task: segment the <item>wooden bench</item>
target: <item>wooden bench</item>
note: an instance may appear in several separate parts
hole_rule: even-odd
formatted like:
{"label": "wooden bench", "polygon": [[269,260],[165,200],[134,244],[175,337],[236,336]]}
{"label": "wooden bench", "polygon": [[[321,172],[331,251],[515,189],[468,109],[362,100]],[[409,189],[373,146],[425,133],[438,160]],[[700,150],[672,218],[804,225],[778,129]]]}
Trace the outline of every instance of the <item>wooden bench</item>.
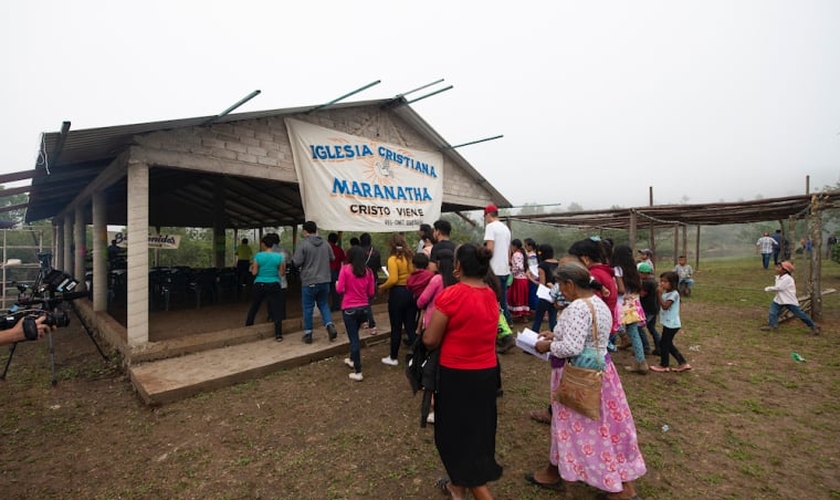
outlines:
{"label": "wooden bench", "polygon": [[[812,313],[812,301],[810,295],[797,296],[800,308],[810,316]],[[784,308],[779,316],[779,321],[780,323],[791,319],[795,317],[788,308]],[[837,291],[835,290],[837,289],[831,288],[822,291],[822,296],[828,295]]]}

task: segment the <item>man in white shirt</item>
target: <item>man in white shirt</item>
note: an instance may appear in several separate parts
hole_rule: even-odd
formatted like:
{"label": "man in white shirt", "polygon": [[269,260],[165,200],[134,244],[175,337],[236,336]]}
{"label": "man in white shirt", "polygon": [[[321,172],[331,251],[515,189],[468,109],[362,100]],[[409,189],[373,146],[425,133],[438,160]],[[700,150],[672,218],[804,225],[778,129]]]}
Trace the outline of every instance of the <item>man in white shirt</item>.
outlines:
{"label": "man in white shirt", "polygon": [[773,256],[774,248],[779,246],[777,242],[769,234],[769,232],[764,232],[763,236],[757,241],[756,246],[762,257],[762,263],[764,270],[769,268],[770,257]]}
{"label": "man in white shirt", "polygon": [[484,238],[485,246],[490,249],[493,253],[490,263],[490,267],[499,280],[501,292],[500,305],[503,313],[508,323],[511,324],[512,320],[508,309],[506,296],[507,292],[507,283],[510,272],[510,265],[509,267],[511,235],[509,228],[498,219],[498,208],[492,204],[486,206],[484,210],[484,217],[486,226]]}

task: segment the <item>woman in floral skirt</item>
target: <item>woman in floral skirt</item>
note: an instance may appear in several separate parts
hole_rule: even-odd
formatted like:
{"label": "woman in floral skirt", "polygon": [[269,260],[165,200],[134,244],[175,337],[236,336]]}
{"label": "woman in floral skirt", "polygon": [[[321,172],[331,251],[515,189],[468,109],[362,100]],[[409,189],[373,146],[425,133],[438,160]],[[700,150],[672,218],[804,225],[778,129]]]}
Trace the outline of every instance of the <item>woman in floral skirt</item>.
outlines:
{"label": "woman in floral skirt", "polygon": [[[551,445],[548,466],[525,476],[528,481],[538,486],[554,490],[563,490],[565,481],[581,481],[602,491],[608,500],[638,500],[634,480],[646,474],[646,467],[638,445],[634,421],[619,377],[606,348],[612,324],[613,313],[593,291],[602,285],[591,278],[588,270],[576,262],[561,264],[555,273],[561,292],[571,303],[563,312],[553,332],[544,332],[535,347],[540,352],[551,352],[551,390],[553,395],[559,385],[565,363],[571,360],[580,365],[579,355],[583,353],[592,354],[595,361],[604,366],[602,382],[600,419],[593,420],[557,402],[552,400]],[[593,331],[593,321],[597,326],[597,345]]]}

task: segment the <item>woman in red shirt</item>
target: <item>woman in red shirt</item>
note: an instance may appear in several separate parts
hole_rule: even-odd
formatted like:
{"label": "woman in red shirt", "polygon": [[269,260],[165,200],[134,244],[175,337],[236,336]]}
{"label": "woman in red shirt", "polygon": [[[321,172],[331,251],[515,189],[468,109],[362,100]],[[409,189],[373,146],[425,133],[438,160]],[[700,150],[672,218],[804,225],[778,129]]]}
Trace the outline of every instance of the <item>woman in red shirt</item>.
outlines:
{"label": "woman in red shirt", "polygon": [[438,481],[438,486],[455,499],[464,499],[468,489],[476,500],[493,499],[486,483],[500,478],[503,469],[495,460],[495,440],[497,424],[496,398],[499,376],[499,370],[495,348],[499,309],[497,297],[485,281],[493,251],[473,244],[463,244],[455,250],[455,274],[460,282],[444,289],[435,300],[435,310],[422,339],[428,350],[440,347],[438,391],[435,395],[435,444],[448,475]]}

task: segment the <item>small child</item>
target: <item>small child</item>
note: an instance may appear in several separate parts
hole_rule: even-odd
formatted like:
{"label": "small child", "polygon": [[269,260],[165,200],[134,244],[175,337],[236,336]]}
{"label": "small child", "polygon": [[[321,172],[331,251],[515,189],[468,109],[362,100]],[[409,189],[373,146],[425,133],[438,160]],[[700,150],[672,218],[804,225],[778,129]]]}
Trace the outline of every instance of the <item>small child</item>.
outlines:
{"label": "small child", "polygon": [[641,332],[642,341],[646,354],[651,354],[657,356],[661,356],[660,345],[661,337],[659,333],[656,329],[656,324],[659,312],[659,307],[657,291],[658,284],[655,279],[651,276],[652,270],[649,264],[643,263],[637,265],[642,281],[642,288],[640,294],[640,300],[646,316],[646,322],[645,326],[654,341],[653,348],[651,351],[647,335]]}
{"label": "small child", "polygon": [[[414,271],[409,275],[406,281],[406,286],[413,294],[414,301],[416,302],[428,285],[434,273],[428,269],[430,261],[429,257],[423,252],[419,252],[413,255],[412,263],[414,267]],[[418,325],[418,329],[422,330],[425,310],[418,308],[417,320],[414,324]]]}
{"label": "small child", "polygon": [[805,312],[800,309],[798,299],[796,295],[796,287],[794,279],[791,274],[794,270],[793,264],[787,261],[783,261],[775,266],[776,273],[775,282],[775,286],[770,286],[763,288],[767,292],[775,292],[774,300],[771,303],[769,311],[769,324],[761,328],[761,330],[777,330],[779,315],[783,308],[787,308],[792,314],[798,318],[809,327],[812,335],[819,335],[819,328]]}
{"label": "small child", "polygon": [[693,271],[692,267],[686,263],[686,257],[682,255],[678,257],[678,265],[674,267],[674,272],[676,272],[679,278],[678,289],[684,296],[689,297],[690,296],[694,285],[694,281],[692,277]]}
{"label": "small child", "polygon": [[430,260],[428,256],[424,253],[415,253],[412,259],[412,263],[414,267],[414,271],[409,275],[406,281],[406,287],[413,293],[415,301],[422,294],[429,282],[434,275],[428,268]]}
{"label": "small child", "polygon": [[[662,326],[662,332],[660,342],[660,365],[650,365],[650,370],[656,372],[681,372],[691,370],[691,365],[687,363],[685,359],[673,343],[673,339],[681,327],[680,314],[680,294],[676,291],[679,281],[679,277],[674,271],[660,274],[660,283],[657,289],[657,295],[660,308],[660,322]],[[673,369],[669,368],[669,355],[673,355],[679,365]]]}

